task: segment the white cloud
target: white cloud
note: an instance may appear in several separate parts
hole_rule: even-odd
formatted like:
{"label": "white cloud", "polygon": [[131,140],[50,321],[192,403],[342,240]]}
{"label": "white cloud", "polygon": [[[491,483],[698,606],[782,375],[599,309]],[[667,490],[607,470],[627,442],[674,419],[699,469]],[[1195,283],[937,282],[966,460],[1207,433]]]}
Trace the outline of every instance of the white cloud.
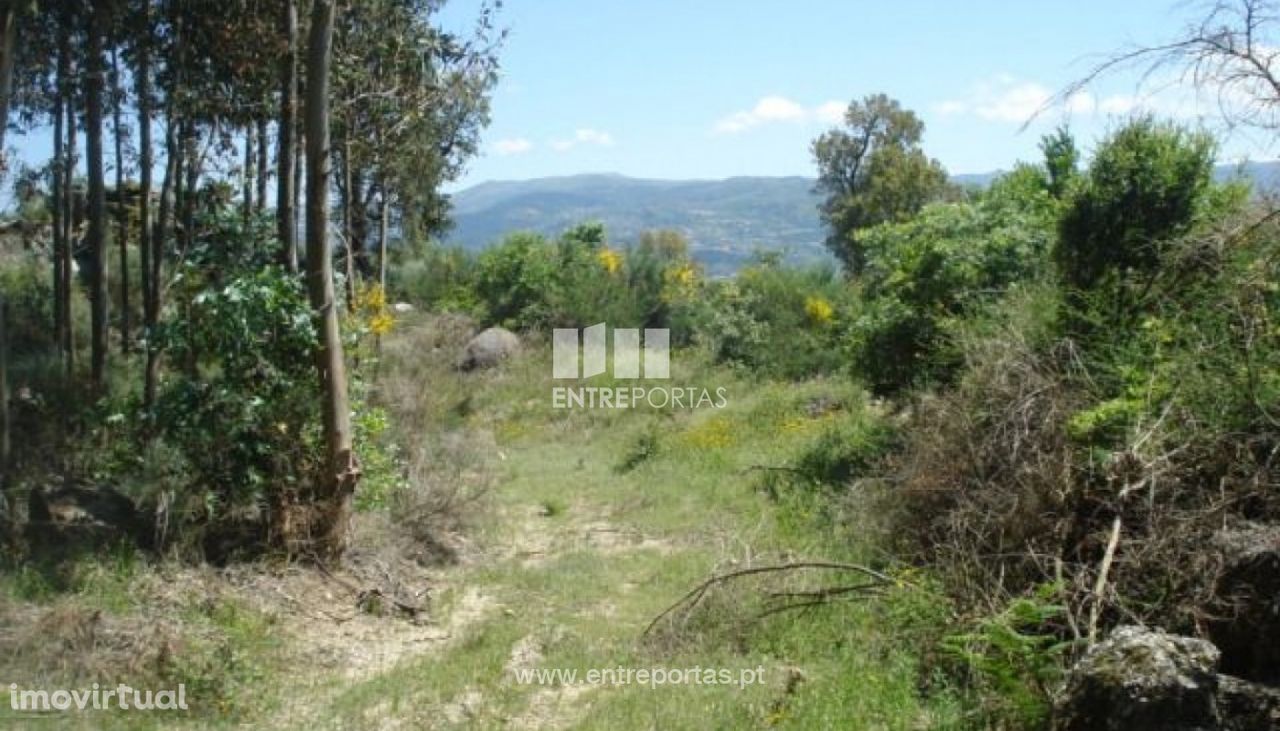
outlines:
{"label": "white cloud", "polygon": [[1140,112],[1150,112],[1161,116],[1187,118],[1203,115],[1206,110],[1187,95],[1187,90],[1173,83],[1162,85],[1148,94],[1114,94],[1098,97],[1086,90],[1079,91],[1063,100],[1056,100],[1048,88],[1040,83],[1018,79],[1005,72],[973,85],[969,93],[963,97],[945,100],[934,105],[934,111],[943,116],[971,115],[987,121],[1018,124],[1026,123],[1038,112],[1054,109],[1072,116],[1087,117],[1097,115],[1105,117],[1125,116]]}
{"label": "white cloud", "polygon": [[493,150],[499,155],[506,156],[520,154],[528,152],[533,149],[533,144],[528,140],[524,138],[510,138],[496,141],[493,145]]}
{"label": "white cloud", "polygon": [[973,112],[981,118],[991,121],[999,121],[1023,124],[1047,104],[1051,97],[1051,92],[1039,84],[1032,82],[1015,83],[996,93],[987,95],[985,99],[974,105]]}
{"label": "white cloud", "polygon": [[565,152],[580,145],[593,145],[605,147],[611,147],[616,143],[609,133],[589,128],[578,128],[571,139],[551,140],[550,147],[559,152]]}
{"label": "white cloud", "polygon": [[813,121],[828,123],[838,122],[843,116],[845,105],[837,101],[828,101],[810,109],[788,98],[779,96],[767,96],[762,98],[749,110],[735,112],[717,121],[714,127],[715,132],[723,134],[735,134],[767,123],[784,122],[791,123]]}

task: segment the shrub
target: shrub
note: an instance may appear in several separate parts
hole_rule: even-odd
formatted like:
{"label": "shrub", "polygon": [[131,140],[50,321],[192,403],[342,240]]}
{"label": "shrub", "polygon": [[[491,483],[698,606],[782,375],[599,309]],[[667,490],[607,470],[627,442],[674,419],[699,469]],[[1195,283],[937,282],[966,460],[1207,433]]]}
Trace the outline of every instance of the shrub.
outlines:
{"label": "shrub", "polygon": [[483,307],[482,317],[485,321],[510,327],[533,327],[548,321],[550,313],[549,296],[557,275],[556,264],[552,249],[543,237],[532,233],[516,233],[509,236],[498,245],[483,252],[478,258],[476,268],[476,293]]}
{"label": "shrub", "polygon": [[844,358],[840,346],[841,332],[855,310],[851,290],[830,265],[799,268],[783,266],[777,259],[763,258],[739,273],[735,279],[713,284],[695,326],[701,340],[708,345],[717,361],[747,368],[763,375],[793,379],[837,372],[843,368]]}
{"label": "shrub", "polygon": [[391,294],[398,300],[405,300],[421,308],[440,311],[477,312],[481,304],[476,292],[477,258],[460,248],[445,248],[429,242],[425,242],[395,254],[395,266],[390,267],[388,286]]}
{"label": "shrub", "polygon": [[610,245],[603,225],[588,222],[569,229],[554,242],[533,233],[512,234],[498,246],[479,255],[476,271],[477,312],[485,322],[517,328],[585,327],[602,321],[625,327],[669,327],[678,323],[673,339],[678,344],[688,337],[691,310],[702,280],[697,265],[688,257],[687,243],[677,232],[647,232],[635,247],[623,248]]}
{"label": "shrub", "polygon": [[[1137,328],[1102,330],[1083,342],[1058,335],[1051,290],[1041,285],[1006,301],[985,318],[964,325],[958,339],[963,363],[954,389],[921,400],[905,430],[905,446],[888,477],[895,491],[885,498],[902,548],[936,566],[948,589],[967,606],[988,607],[1002,597],[1024,595],[1040,583],[1061,580],[1069,618],[1104,629],[1122,617],[1190,633],[1213,598],[1215,567],[1204,549],[1226,525],[1280,520],[1280,492],[1273,457],[1280,448],[1280,376],[1260,364],[1280,361],[1279,229],[1263,211],[1188,236],[1164,249],[1164,266],[1154,273],[1144,314]],[[1101,577],[1104,555],[1112,540],[1118,541],[1117,559]]]}
{"label": "shrub", "polygon": [[795,467],[798,474],[815,483],[842,488],[855,478],[869,475],[884,456],[891,452],[896,443],[896,432],[888,422],[863,410],[854,417],[840,419],[823,431],[816,441],[799,455]]}
{"label": "shrub", "polygon": [[943,651],[962,661],[971,672],[984,707],[985,720],[1000,727],[1007,723],[1011,728],[1040,728],[1048,719],[1054,695],[1063,675],[1064,657],[1072,645],[1057,638],[1053,625],[1064,615],[1065,608],[1054,601],[1061,587],[1046,583],[1026,596],[1013,599],[1001,611],[976,621],[971,631],[946,637],[941,644]]}
{"label": "shrub", "polygon": [[1161,246],[1188,232],[1210,198],[1215,143],[1211,136],[1144,117],[1129,122],[1100,143],[1084,179],[1076,186],[1062,217],[1055,255],[1062,283],[1071,291],[1088,292],[1109,281],[1113,290],[1108,305],[1117,313],[1132,307],[1130,285],[1141,287],[1156,273],[1162,261]]}
{"label": "shrub", "polygon": [[172,292],[168,315],[153,336],[151,347],[160,348],[173,368],[157,395],[153,427],[155,434],[178,450],[194,469],[188,493],[181,498],[179,513],[194,514],[198,521],[235,525],[233,532],[252,527],[253,532],[266,527],[264,517],[280,518],[280,507],[309,492],[316,466],[324,461],[318,437],[319,405],[315,392],[314,351],[316,340],[311,311],[300,281],[273,264],[278,248],[266,225],[243,226],[238,216],[229,213],[206,221]]}
{"label": "shrub", "polygon": [[923,381],[948,379],[958,364],[958,353],[949,345],[957,324],[980,304],[991,301],[1011,285],[1041,275],[1043,258],[1050,245],[1057,205],[1040,170],[1024,166],[1002,178],[976,203],[933,204],[909,222],[882,225],[862,233],[867,263],[859,283],[865,303],[858,318],[851,324],[849,345],[853,370],[877,392],[890,393]]}

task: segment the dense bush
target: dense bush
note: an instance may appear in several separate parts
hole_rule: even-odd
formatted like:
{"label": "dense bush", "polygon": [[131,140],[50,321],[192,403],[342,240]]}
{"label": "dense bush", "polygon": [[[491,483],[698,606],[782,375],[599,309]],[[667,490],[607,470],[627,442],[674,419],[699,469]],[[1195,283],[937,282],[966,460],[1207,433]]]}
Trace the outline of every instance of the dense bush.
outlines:
{"label": "dense bush", "polygon": [[716,283],[710,287],[697,327],[700,339],[707,344],[718,361],[733,364],[769,376],[785,378],[801,378],[840,371],[845,363],[840,343],[844,326],[853,317],[854,305],[849,287],[831,265],[797,268],[784,266],[776,257],[763,257],[730,280]]}
{"label": "dense bush", "polygon": [[1060,234],[1055,256],[1062,282],[1073,293],[1087,292],[1106,286],[1113,313],[1121,313],[1131,308],[1140,292],[1162,265],[1162,248],[1189,231],[1194,223],[1210,211],[1205,209],[1213,199],[1212,170],[1216,146],[1212,137],[1147,117],[1131,121],[1103,141],[1095,153],[1088,170],[1075,189],[1061,219]]}
{"label": "dense bush", "polygon": [[179,276],[169,310],[152,342],[175,367],[159,391],[152,427],[159,438],[178,449],[192,467],[191,483],[179,506],[199,516],[199,522],[250,524],[264,527],[269,513],[308,490],[317,465],[323,462],[318,434],[319,410],[315,397],[314,350],[317,336],[301,281],[272,264],[278,247],[262,225],[245,228],[233,214],[208,221]]}
{"label": "dense bush", "polygon": [[475,311],[479,305],[474,285],[476,264],[476,258],[462,249],[441,247],[429,241],[419,245],[396,251],[394,265],[390,267],[388,286],[390,293],[398,299],[407,301],[419,307],[439,311]]}
{"label": "dense bush", "polygon": [[946,380],[957,365],[957,354],[950,344],[957,323],[972,312],[975,306],[999,296],[1011,284],[1043,275],[1058,206],[1040,169],[1025,166],[999,179],[978,201],[930,205],[908,222],[877,226],[862,235],[867,264],[858,282],[864,302],[858,318],[851,324],[849,344],[853,369],[876,391],[892,392],[924,380]]}
{"label": "dense bush", "polygon": [[[567,230],[555,242],[533,233],[516,233],[480,255],[475,265],[475,313],[482,322],[523,329],[544,330],[556,327],[585,327],[602,321],[628,327],[667,327],[687,321],[689,309],[702,279],[698,267],[690,260],[684,238],[675,232],[645,233],[634,247],[623,248],[610,246],[603,225],[588,222]],[[676,327],[672,337],[678,342],[688,329]]]}
{"label": "dense bush", "polygon": [[[923,400],[905,431],[907,443],[891,475],[899,545],[939,568],[951,591],[969,606],[988,607],[1001,596],[1024,594],[1040,583],[1062,580],[1075,628],[1135,619],[1190,633],[1213,598],[1214,568],[1204,549],[1225,526],[1280,520],[1280,478],[1273,461],[1280,444],[1280,378],[1269,364],[1280,362],[1280,290],[1274,285],[1280,275],[1280,230],[1260,211],[1169,246],[1152,284],[1148,310],[1136,327],[1100,333],[1082,343],[1058,334],[1056,310],[1063,295],[1042,285],[999,304],[988,316],[965,324],[960,341],[963,364],[956,387]],[[1122,557],[1100,578],[1103,555],[1113,534]],[[1187,279],[1186,258],[1202,263],[1197,278]],[[1104,578],[1109,590],[1099,597],[1094,587]]]}

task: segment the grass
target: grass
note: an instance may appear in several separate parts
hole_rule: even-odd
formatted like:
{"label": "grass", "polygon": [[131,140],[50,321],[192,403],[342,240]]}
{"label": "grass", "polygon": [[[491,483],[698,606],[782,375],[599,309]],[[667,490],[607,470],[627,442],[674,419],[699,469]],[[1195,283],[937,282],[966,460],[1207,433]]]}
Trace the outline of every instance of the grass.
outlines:
{"label": "grass", "polygon": [[[471,560],[443,569],[430,616],[448,637],[438,644],[409,652],[387,669],[348,675],[282,665],[289,640],[274,636],[269,619],[232,603],[203,611],[196,602],[181,613],[192,635],[220,638],[217,649],[194,643],[182,677],[212,698],[228,693],[254,697],[240,708],[214,709],[209,722],[188,718],[186,726],[240,725],[276,728],[363,728],[390,727],[483,729],[541,727],[589,729],[820,728],[912,729],[960,727],[965,704],[944,689],[922,695],[922,664],[917,647],[892,628],[920,599],[897,589],[879,601],[837,604],[757,619],[762,592],[777,585],[747,582],[709,597],[684,627],[642,641],[641,632],[652,618],[711,573],[737,567],[801,558],[876,562],[872,547],[839,536],[823,513],[823,497],[803,485],[769,491],[757,466],[793,466],[821,435],[844,420],[866,419],[866,397],[844,382],[771,383],[713,367],[690,352],[673,355],[671,383],[727,388],[728,407],[690,411],[616,410],[552,410],[549,349],[536,345],[497,371],[467,375],[452,371],[447,340],[434,351],[421,345],[441,336],[424,321],[407,324],[385,344],[382,395],[397,402],[398,432],[426,443],[461,434],[490,446],[484,463],[495,489],[470,539],[479,549]],[[572,688],[517,683],[516,668],[618,668],[727,668],[733,673],[764,667],[761,685],[626,685]],[[126,590],[80,590],[75,600],[111,613],[140,613],[127,588],[140,570],[103,569]],[[4,580],[5,591],[22,593],[28,603],[50,601],[50,595],[19,573]],[[841,409],[812,416],[807,407],[816,400],[841,403]],[[137,716],[119,721],[130,728],[148,728]],[[806,577],[793,577],[789,588],[807,587]],[[200,659],[228,658],[222,667]]]}

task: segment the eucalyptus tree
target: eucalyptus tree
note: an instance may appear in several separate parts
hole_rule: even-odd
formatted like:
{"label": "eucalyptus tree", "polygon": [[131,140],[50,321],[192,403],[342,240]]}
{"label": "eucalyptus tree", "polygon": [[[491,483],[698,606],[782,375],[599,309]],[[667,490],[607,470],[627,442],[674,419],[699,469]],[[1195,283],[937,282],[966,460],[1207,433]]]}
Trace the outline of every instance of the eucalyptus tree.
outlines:
{"label": "eucalyptus tree", "polygon": [[316,365],[322,389],[322,410],[328,469],[321,472],[318,493],[324,509],[324,525],[320,533],[320,550],[329,555],[340,555],[343,549],[355,491],[360,472],[353,446],[346,372],[335,297],[328,231],[329,219],[329,193],[331,168],[329,90],[335,8],[335,0],[313,0],[306,60],[306,107],[305,122],[307,179],[306,230],[307,249],[306,266],[307,289],[320,337]]}
{"label": "eucalyptus tree", "polygon": [[88,226],[86,237],[89,254],[89,265],[91,321],[91,378],[96,389],[105,387],[107,359],[107,233],[103,139],[103,102],[106,71],[103,48],[112,10],[109,0],[92,0],[86,20],[85,67],[84,77],[86,154],[88,186],[87,212]]}
{"label": "eucalyptus tree", "polygon": [[434,21],[441,4],[438,0],[363,0],[350,4],[336,27],[334,67],[335,95],[334,132],[341,141],[339,189],[342,194],[344,225],[356,272],[367,277],[375,271],[369,253],[369,220],[378,221],[378,249],[382,259],[393,215],[402,225],[426,236],[444,225],[444,204],[439,192],[440,184],[457,177],[465,160],[476,152],[479,132],[488,121],[488,96],[497,78],[497,52],[506,35],[495,24],[496,5],[483,5],[467,36],[441,30]]}

